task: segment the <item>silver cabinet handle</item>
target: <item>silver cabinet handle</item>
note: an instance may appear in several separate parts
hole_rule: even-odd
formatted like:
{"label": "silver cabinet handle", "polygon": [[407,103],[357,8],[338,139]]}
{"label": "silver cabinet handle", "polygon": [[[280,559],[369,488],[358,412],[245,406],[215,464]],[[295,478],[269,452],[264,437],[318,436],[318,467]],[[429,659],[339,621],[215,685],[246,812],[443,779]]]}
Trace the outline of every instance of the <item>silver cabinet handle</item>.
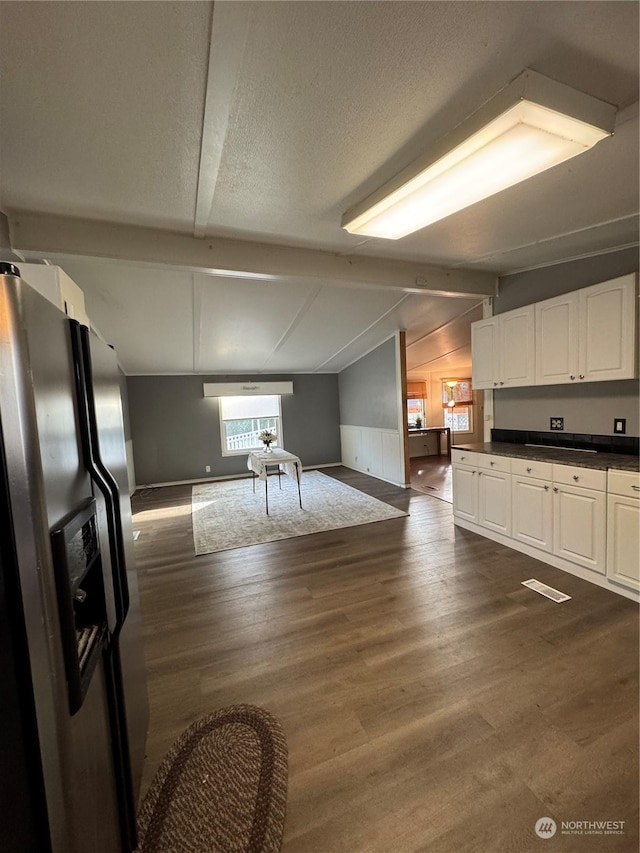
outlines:
{"label": "silver cabinet handle", "polygon": [[553,490],[556,494],[559,490],[558,487],[554,487]]}
{"label": "silver cabinet handle", "polygon": [[504,382],[502,381],[499,382],[500,386],[503,386],[504,384]]}
{"label": "silver cabinet handle", "polygon": [[570,378],[571,380],[575,380],[576,376],[575,378],[575,375],[571,375]]}
{"label": "silver cabinet handle", "polygon": [[582,381],[585,377],[584,376],[584,374],[580,374],[579,377]]}
{"label": "silver cabinet handle", "polygon": [[474,469],[471,473],[472,473],[473,476],[474,474],[475,476],[476,472]]}
{"label": "silver cabinet handle", "polygon": [[544,485],[544,490],[547,491],[549,490],[549,485]]}
{"label": "silver cabinet handle", "polygon": [[478,471],[478,476],[481,476],[482,475],[482,471]]}
{"label": "silver cabinet handle", "polygon": [[460,461],[464,461],[466,457],[462,456],[460,457]]}
{"label": "silver cabinet handle", "polygon": [[640,491],[640,486],[634,485],[632,485],[632,489],[636,491]]}
{"label": "silver cabinet handle", "polygon": [[494,386],[498,386],[498,382],[494,382],[493,384]]}
{"label": "silver cabinet handle", "polygon": [[580,481],[579,480],[579,476],[577,475],[573,475],[573,480],[576,482]]}
{"label": "silver cabinet handle", "polygon": [[494,466],[495,464],[495,462],[494,461],[490,461],[490,466]]}

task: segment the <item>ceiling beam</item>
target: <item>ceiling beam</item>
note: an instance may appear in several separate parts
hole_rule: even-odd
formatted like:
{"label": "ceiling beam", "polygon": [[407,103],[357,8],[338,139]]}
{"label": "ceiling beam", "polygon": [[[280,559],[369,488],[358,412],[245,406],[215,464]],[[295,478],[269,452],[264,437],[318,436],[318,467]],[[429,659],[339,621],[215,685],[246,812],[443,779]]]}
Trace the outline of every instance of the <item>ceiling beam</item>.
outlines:
{"label": "ceiling beam", "polygon": [[208,65],[198,178],[198,183],[194,227],[194,237],[201,237],[205,235],[211,212],[219,170],[237,86],[245,48],[251,8],[251,4],[213,3]]}
{"label": "ceiling beam", "polygon": [[199,239],[189,235],[155,229],[22,211],[8,214],[11,244],[14,249],[32,257],[45,257],[56,261],[64,256],[109,259],[215,275],[266,278],[319,279],[326,283],[338,283],[374,287],[395,288],[414,293],[424,292],[450,296],[494,296],[497,292],[497,277],[492,273],[477,270],[451,269],[426,264],[376,257],[352,256],[314,249],[298,248],[218,237]]}

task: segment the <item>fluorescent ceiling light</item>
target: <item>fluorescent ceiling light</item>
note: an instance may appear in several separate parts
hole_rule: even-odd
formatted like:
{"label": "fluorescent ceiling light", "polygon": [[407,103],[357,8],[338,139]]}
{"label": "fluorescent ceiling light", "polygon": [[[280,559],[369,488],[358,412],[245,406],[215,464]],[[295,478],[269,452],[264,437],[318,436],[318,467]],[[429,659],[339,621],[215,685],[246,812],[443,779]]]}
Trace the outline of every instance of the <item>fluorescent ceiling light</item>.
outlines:
{"label": "fluorescent ceiling light", "polygon": [[392,239],[398,239],[463,209],[585,151],[610,134],[615,117],[615,107],[572,90],[531,71],[526,71],[445,139],[437,152],[426,155],[362,203],[344,214],[342,225],[349,233]]}

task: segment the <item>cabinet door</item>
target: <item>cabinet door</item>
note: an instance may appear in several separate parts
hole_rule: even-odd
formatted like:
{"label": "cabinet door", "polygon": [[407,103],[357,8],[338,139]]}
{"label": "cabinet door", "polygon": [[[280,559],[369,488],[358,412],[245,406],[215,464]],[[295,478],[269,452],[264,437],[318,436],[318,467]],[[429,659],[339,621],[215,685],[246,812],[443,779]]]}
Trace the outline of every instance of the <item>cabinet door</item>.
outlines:
{"label": "cabinet door", "polygon": [[472,384],[476,390],[493,388],[498,386],[499,378],[499,321],[497,316],[482,320],[471,324],[472,360]]}
{"label": "cabinet door", "polygon": [[511,387],[526,386],[531,386],[535,384],[535,305],[529,305],[520,309],[499,315],[499,325],[500,369],[499,386]]}
{"label": "cabinet door", "polygon": [[609,494],[607,512],[607,575],[610,579],[620,583],[632,589],[640,590],[640,563],[638,549],[638,544],[640,540],[640,503],[638,499]]}
{"label": "cabinet door", "polygon": [[507,536],[511,536],[511,475],[504,473],[485,470],[478,470],[478,523]]}
{"label": "cabinet door", "polygon": [[455,517],[475,522],[478,517],[478,498],[477,483],[478,479],[476,469],[466,465],[452,465],[453,513]]}
{"label": "cabinet door", "polygon": [[603,574],[605,573],[605,542],[606,496],[604,492],[556,484],[553,488],[553,553],[568,560]]}
{"label": "cabinet door", "polygon": [[552,548],[553,512],[552,491],[549,483],[538,479],[518,476],[512,476],[512,537],[546,552],[551,552]]}
{"label": "cabinet door", "polygon": [[583,381],[598,381],[634,378],[636,369],[635,348],[635,322],[636,316],[635,293],[635,275],[629,275],[593,286],[579,291],[580,318],[579,335],[579,379]]}
{"label": "cabinet door", "polygon": [[579,305],[578,292],[573,292],[535,304],[535,329],[536,343],[535,366],[535,384],[541,385],[578,382],[578,358],[579,352],[578,339],[579,325],[578,321]]}

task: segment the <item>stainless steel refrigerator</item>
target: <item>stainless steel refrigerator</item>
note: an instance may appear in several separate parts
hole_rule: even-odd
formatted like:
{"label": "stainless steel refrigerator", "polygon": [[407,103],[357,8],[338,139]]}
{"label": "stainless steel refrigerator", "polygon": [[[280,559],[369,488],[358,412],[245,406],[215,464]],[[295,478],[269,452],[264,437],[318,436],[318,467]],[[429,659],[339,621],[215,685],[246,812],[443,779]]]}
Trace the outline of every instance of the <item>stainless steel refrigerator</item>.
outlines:
{"label": "stainless steel refrigerator", "polygon": [[0,263],[0,849],[5,853],[119,853],[135,848],[135,817],[148,723],[148,706],[133,544],[119,369],[114,351],[89,330],[74,321],[21,280],[16,266]]}

